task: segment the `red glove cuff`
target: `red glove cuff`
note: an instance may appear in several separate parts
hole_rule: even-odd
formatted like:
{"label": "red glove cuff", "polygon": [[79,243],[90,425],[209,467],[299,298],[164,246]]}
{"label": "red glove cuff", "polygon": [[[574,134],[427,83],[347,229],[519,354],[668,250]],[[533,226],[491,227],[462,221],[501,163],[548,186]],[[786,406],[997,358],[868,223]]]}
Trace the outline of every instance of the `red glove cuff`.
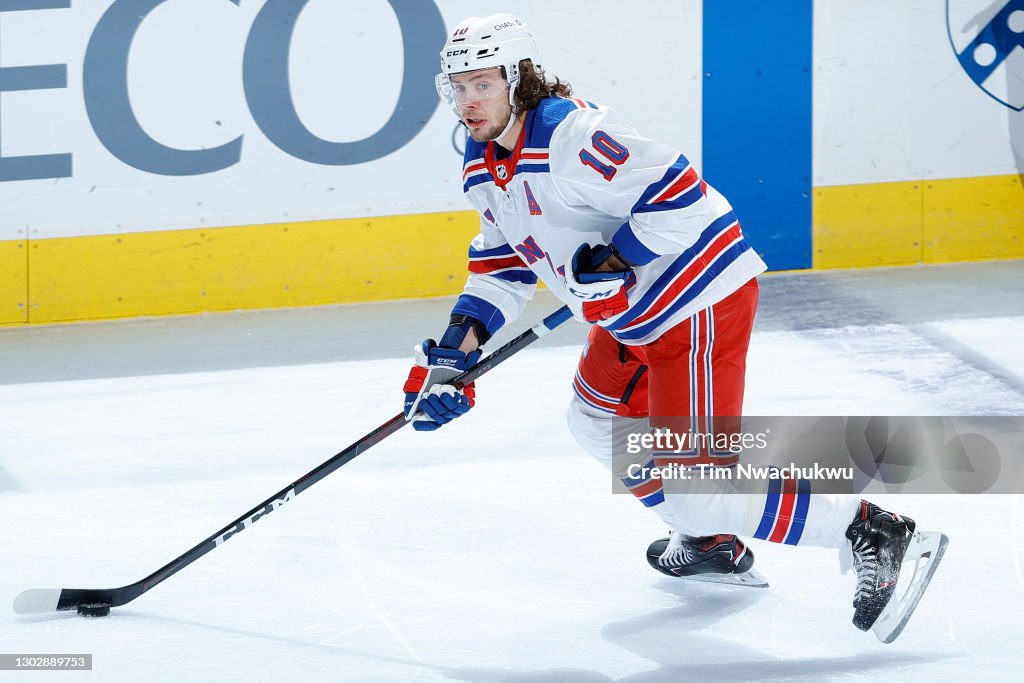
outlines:
{"label": "red glove cuff", "polygon": [[596,322],[610,318],[621,313],[627,309],[629,304],[625,287],[621,287],[615,295],[604,299],[593,301],[587,301],[583,303],[582,309],[585,319],[591,322]]}
{"label": "red glove cuff", "polygon": [[428,368],[416,365],[411,368],[409,375],[402,390],[407,393],[420,393],[428,373]]}

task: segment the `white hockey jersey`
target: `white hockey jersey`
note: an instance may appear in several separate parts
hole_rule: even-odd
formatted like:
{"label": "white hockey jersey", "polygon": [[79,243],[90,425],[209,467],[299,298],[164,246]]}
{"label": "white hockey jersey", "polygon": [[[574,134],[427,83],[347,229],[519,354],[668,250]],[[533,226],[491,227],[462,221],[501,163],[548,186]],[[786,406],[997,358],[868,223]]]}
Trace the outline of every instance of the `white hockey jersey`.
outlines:
{"label": "white hockey jersey", "polygon": [[767,267],[744,240],[736,215],[724,197],[700,179],[686,158],[669,146],[642,137],[613,110],[578,99],[548,98],[527,114],[524,129],[513,152],[504,159],[496,159],[496,143],[467,142],[463,179],[465,193],[481,216],[481,231],[469,247],[469,279],[453,311],[480,319],[491,333],[520,315],[540,280],[582,320],[582,301],[566,289],[564,269],[579,246],[611,243],[634,265],[635,281],[628,279],[628,310],[599,323],[624,344],[637,345],[651,342],[672,326],[728,296]]}

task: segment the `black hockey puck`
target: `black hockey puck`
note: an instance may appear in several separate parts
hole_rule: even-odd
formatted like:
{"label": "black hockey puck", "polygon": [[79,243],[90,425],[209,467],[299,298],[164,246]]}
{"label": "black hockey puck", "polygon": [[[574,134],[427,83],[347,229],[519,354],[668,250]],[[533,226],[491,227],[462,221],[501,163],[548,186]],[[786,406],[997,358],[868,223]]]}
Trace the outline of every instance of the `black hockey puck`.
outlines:
{"label": "black hockey puck", "polygon": [[79,615],[94,617],[101,617],[109,615],[111,607],[110,603],[82,603],[78,605],[77,610]]}

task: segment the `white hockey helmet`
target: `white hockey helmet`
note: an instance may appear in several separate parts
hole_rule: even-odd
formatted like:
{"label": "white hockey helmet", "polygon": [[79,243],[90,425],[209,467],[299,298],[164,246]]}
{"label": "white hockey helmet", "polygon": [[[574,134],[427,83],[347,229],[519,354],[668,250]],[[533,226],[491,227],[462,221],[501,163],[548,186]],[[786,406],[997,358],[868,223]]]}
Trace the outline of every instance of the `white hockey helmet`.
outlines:
{"label": "white hockey helmet", "polygon": [[442,101],[460,114],[449,77],[454,74],[502,66],[504,77],[509,86],[508,97],[510,105],[515,106],[514,93],[520,79],[520,60],[530,59],[535,68],[539,69],[541,60],[538,44],[529,31],[527,23],[512,14],[499,13],[484,17],[471,17],[460,22],[450,34],[441,52],[441,72],[435,79],[438,94]]}

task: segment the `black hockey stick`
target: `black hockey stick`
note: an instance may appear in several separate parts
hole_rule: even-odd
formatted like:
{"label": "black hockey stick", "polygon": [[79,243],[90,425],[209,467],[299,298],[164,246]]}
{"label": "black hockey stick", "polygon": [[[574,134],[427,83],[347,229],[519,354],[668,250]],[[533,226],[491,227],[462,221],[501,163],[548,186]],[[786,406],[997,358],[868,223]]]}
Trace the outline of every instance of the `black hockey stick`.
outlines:
{"label": "black hockey stick", "polygon": [[[14,600],[14,611],[19,614],[37,614],[76,609],[79,613],[94,616],[103,616],[109,613],[109,608],[123,605],[135,599],[275,510],[407,424],[404,414],[400,413],[348,447],[149,576],[133,584],[113,589],[31,589],[21,592]],[[572,317],[568,307],[563,307],[484,358],[471,368],[453,379],[452,383],[460,387],[475,380]]]}

